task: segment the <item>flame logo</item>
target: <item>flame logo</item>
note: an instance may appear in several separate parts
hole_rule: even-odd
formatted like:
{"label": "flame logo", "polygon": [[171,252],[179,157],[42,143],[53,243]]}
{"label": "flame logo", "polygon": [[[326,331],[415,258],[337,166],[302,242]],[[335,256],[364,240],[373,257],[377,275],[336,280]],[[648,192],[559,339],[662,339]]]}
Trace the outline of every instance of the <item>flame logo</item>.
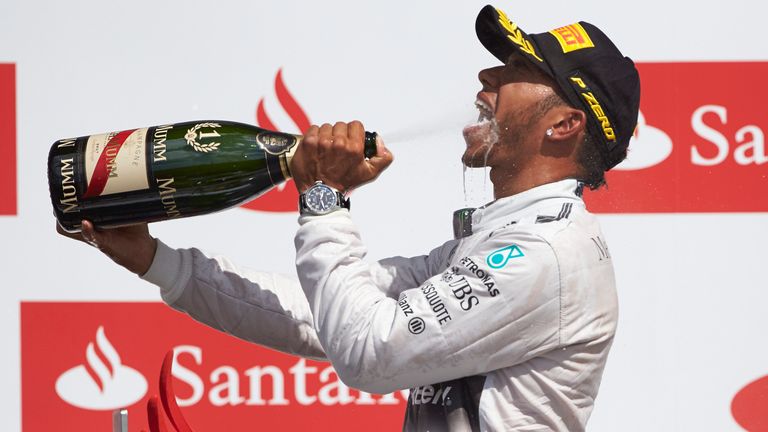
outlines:
{"label": "flame logo", "polygon": [[638,116],[638,123],[630,142],[627,158],[614,168],[617,170],[635,170],[648,168],[656,165],[667,159],[671,153],[673,148],[673,144],[671,138],[663,130],[647,124],[643,114],[639,111]]}
{"label": "flame logo", "polygon": [[[241,206],[251,210],[275,212],[294,212],[298,210],[298,194],[291,179],[259,197]],[[293,123],[297,132],[302,133],[308,129],[311,123],[308,117],[302,108],[286,87],[282,75],[282,69],[278,69],[274,83],[275,93],[282,108]],[[290,132],[287,128],[277,127],[267,113],[263,96],[258,104],[256,111],[256,121],[258,126],[266,129]]]}
{"label": "flame logo", "polygon": [[109,410],[129,406],[143,398],[147,390],[147,380],[137,371],[122,364],[119,354],[107,337],[102,325],[96,331],[96,343],[89,342],[85,352],[86,364],[77,366],[63,373],[57,380],[55,387],[57,393],[63,400],[76,407],[93,410]]}
{"label": "flame logo", "polygon": [[768,394],[768,376],[765,376],[750,383],[740,390],[734,397],[731,403],[731,412],[734,419],[743,428],[751,432],[763,431],[768,430],[768,413],[765,408],[766,404],[766,394]]}

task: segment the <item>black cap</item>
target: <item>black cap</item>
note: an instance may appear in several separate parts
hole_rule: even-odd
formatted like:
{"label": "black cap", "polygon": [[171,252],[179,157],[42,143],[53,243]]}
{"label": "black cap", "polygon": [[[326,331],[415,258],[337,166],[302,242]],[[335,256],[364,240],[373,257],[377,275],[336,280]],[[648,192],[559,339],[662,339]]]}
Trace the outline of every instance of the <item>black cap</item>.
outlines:
{"label": "black cap", "polygon": [[625,158],[628,145],[637,123],[640,94],[639,76],[632,60],[624,56],[601,30],[591,24],[582,21],[539,34],[527,34],[508,18],[504,12],[489,5],[481,10],[476,21],[476,33],[482,44],[497,58],[505,64],[511,54],[520,53],[556,81],[565,96],[572,105],[584,110],[588,119],[587,126],[591,136],[595,138],[603,159],[605,170],[609,170]]}

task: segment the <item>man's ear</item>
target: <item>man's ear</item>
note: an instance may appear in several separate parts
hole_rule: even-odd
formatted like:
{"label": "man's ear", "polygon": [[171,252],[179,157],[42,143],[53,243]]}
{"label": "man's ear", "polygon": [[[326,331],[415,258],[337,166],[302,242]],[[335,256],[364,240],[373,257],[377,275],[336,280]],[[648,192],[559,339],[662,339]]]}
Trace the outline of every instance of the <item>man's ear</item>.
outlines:
{"label": "man's ear", "polygon": [[569,107],[563,107],[552,120],[552,123],[546,133],[549,140],[554,141],[564,141],[571,140],[586,128],[586,115],[583,111]]}

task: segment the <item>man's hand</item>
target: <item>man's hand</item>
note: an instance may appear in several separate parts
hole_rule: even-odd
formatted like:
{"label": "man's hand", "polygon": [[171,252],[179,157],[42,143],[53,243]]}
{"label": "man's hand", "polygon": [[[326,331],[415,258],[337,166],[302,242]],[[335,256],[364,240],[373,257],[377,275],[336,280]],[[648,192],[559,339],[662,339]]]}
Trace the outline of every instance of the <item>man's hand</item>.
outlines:
{"label": "man's hand", "polygon": [[57,232],[66,237],[85,242],[97,248],[115,262],[134,273],[141,275],[147,272],[154,258],[157,246],[156,240],[149,233],[147,224],[142,224],[111,229],[97,230],[90,221],[83,220],[80,233],[69,233],[65,231],[57,224]]}
{"label": "man's hand", "polygon": [[393,155],[385,148],[381,139],[377,139],[377,154],[368,160],[364,156],[364,148],[365,128],[358,120],[348,123],[339,122],[334,125],[325,124],[320,127],[313,125],[305,134],[302,142],[291,160],[290,170],[298,191],[303,192],[318,180],[341,191],[346,192],[373,180],[392,163]]}

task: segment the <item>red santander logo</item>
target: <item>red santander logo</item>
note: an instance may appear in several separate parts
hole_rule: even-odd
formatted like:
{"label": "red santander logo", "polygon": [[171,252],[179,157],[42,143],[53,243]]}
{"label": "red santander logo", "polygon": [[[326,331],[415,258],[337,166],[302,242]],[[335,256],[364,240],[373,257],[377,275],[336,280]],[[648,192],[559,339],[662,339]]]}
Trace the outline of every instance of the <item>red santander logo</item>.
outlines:
{"label": "red santander logo", "polygon": [[56,392],[63,400],[76,407],[94,410],[112,410],[131,405],[139,400],[146,394],[147,382],[143,375],[131,367],[122,364],[120,355],[105,334],[103,326],[99,326],[96,332],[95,344],[90,341],[84,351],[85,362],[70,369],[59,376],[55,386]]}
{"label": "red santander logo", "polygon": [[768,106],[761,102],[768,97],[768,88],[764,84],[764,77],[768,75],[768,62],[716,62],[710,63],[642,63],[637,65],[641,79],[641,113],[635,134],[632,139],[627,160],[607,173],[608,188],[586,195],[591,211],[607,213],[733,212],[768,212],[768,153],[764,135],[768,127]]}
{"label": "red santander logo", "polygon": [[17,209],[16,151],[16,119],[15,64],[0,64],[0,215],[16,215]]}
{"label": "red santander logo", "polygon": [[[281,69],[277,72],[274,82],[275,93],[280,106],[293,122],[293,126],[281,125],[276,125],[270,117],[265,106],[265,99],[263,98],[259,101],[256,111],[257,126],[270,130],[281,131],[292,133],[304,133],[309,127],[311,123],[305,112],[287,88],[284,82]],[[246,209],[271,212],[294,212],[298,210],[298,194],[292,180],[288,180],[256,199],[241,206]]]}
{"label": "red santander logo", "polygon": [[147,408],[148,399],[158,393],[161,365],[166,353],[173,349],[172,381],[177,402],[190,426],[196,431],[249,430],[257,423],[260,430],[393,430],[401,428],[408,391],[382,395],[374,395],[349,388],[342,383],[329,363],[297,358],[248,343],[202,325],[160,303],[59,303],[21,302],[22,395],[22,425],[24,431],[75,430],[85,432],[107,430],[111,422],[111,409],[128,408],[130,425],[148,425]]}

